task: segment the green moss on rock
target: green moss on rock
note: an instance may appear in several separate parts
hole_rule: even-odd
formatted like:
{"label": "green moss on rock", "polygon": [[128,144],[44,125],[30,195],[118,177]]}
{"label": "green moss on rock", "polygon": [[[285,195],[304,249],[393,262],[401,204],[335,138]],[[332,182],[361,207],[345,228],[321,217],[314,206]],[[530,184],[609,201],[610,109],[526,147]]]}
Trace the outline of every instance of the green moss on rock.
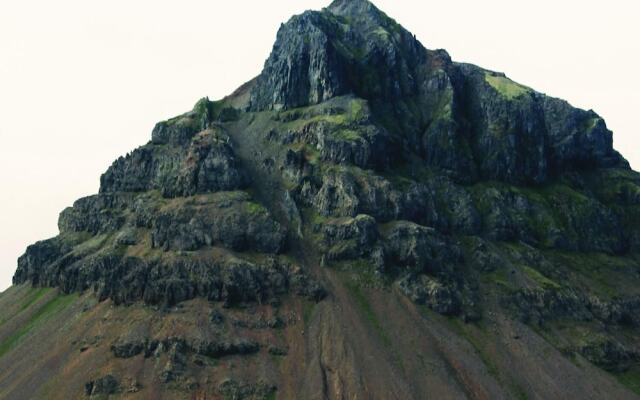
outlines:
{"label": "green moss on rock", "polygon": [[497,75],[487,72],[485,72],[485,81],[501,94],[503,96],[510,100],[512,100],[524,95],[531,93],[532,91],[531,89],[522,85],[518,84],[507,78],[503,76]]}

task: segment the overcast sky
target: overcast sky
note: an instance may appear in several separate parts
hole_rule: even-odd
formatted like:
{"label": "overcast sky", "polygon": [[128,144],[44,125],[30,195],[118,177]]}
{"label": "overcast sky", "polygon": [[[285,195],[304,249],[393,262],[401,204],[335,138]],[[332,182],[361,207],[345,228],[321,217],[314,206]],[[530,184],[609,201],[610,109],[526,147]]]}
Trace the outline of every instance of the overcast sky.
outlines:
{"label": "overcast sky", "polygon": [[[247,1],[77,0],[0,0],[0,291],[10,285],[17,258],[29,243],[57,235],[57,215],[77,198],[98,192],[100,174],[119,156],[148,141],[154,123],[189,110],[200,97],[220,98],[259,73],[281,22],[306,9],[320,9],[330,1],[302,0]],[[640,11],[633,1],[540,0],[533,2],[506,0],[463,0],[453,1],[379,0],[375,3],[416,35],[427,48],[446,48],[454,60],[469,62],[506,73],[510,78],[553,96],[561,97],[582,108],[591,108],[604,117],[614,133],[615,145],[637,170],[640,166],[640,139],[637,116],[640,105]]]}

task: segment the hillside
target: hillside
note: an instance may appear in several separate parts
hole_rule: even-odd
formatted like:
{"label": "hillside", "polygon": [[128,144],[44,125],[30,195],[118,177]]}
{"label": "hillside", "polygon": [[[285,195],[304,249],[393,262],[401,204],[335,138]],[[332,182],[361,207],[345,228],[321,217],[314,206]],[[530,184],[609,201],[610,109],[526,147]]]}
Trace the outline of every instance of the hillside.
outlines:
{"label": "hillside", "polygon": [[222,100],[201,99],[190,112],[157,124],[148,143],[115,161],[100,179],[100,193],[80,200],[59,215],[59,236],[30,245],[19,260],[13,287],[0,295],[0,399],[132,398],[136,399],[637,399],[640,391],[640,176],[613,147],[612,135],[602,117],[520,85],[503,74],[452,61],[445,50],[427,50],[411,33],[366,0],[336,0],[326,9],[299,14],[283,24],[262,73]]}

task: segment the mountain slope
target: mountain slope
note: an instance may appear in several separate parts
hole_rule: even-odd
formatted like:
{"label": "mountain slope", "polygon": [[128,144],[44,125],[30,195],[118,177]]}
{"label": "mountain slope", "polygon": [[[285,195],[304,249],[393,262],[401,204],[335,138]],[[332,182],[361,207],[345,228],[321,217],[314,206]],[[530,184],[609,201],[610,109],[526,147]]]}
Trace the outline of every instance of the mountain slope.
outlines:
{"label": "mountain slope", "polygon": [[190,112],[156,125],[150,142],[116,161],[101,178],[100,194],[79,200],[59,217],[60,236],[31,245],[19,260],[13,287],[0,296],[0,398],[158,398],[303,399],[540,398],[638,398],[640,382],[640,177],[612,147],[612,135],[596,112],[580,110],[511,81],[505,75],[452,61],[444,50],[426,50],[415,37],[366,0],[337,0],[324,10],[304,12],[283,25],[261,75],[220,101],[200,100]]}

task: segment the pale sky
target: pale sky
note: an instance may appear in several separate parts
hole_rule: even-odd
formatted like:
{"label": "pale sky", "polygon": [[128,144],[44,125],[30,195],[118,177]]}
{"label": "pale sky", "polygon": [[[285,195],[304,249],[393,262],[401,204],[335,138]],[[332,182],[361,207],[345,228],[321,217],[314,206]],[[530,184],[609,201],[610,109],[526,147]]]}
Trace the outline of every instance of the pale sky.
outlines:
{"label": "pale sky", "polygon": [[[100,174],[119,156],[148,141],[154,123],[188,111],[200,97],[220,98],[259,73],[281,22],[306,9],[318,9],[329,4],[329,0],[220,1],[112,0],[0,0],[0,291],[9,286],[19,256],[30,243],[56,235],[58,213],[78,198],[98,192]],[[640,166],[640,138],[636,113],[640,106],[640,6],[629,0],[540,0],[533,2],[506,0],[409,1],[405,0],[378,0],[377,5],[415,34],[427,48],[446,48],[454,60],[468,62],[502,72],[518,82],[601,114],[614,132],[615,147],[639,170]]]}

